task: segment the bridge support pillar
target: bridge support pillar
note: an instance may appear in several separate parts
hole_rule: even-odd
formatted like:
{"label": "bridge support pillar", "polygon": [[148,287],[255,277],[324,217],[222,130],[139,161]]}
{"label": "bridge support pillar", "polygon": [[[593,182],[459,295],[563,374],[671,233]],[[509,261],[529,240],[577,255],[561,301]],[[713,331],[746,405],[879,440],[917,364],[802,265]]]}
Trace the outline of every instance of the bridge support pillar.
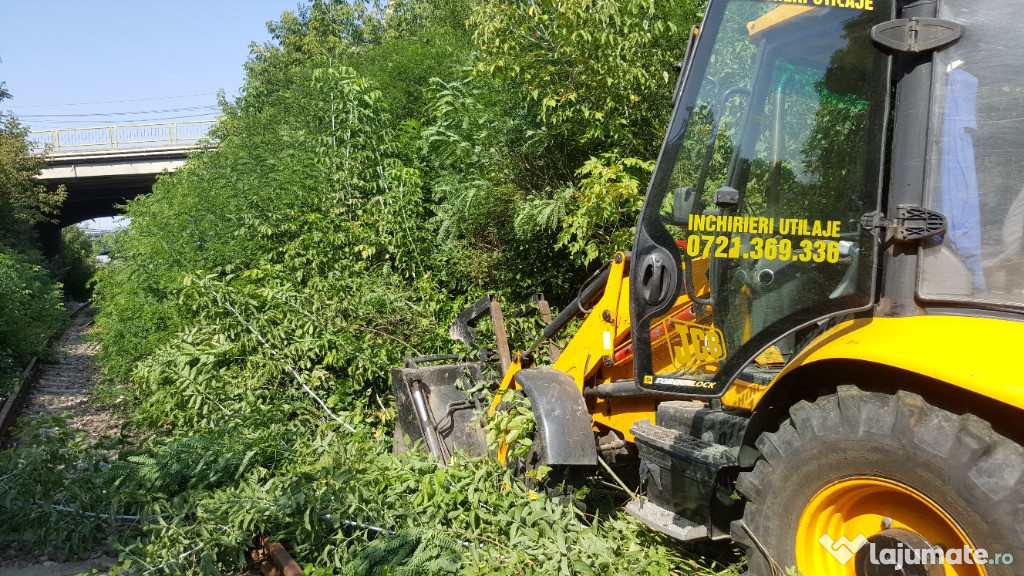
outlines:
{"label": "bridge support pillar", "polygon": [[40,246],[43,254],[47,259],[52,260],[61,255],[63,248],[62,236],[61,232],[62,228],[59,224],[47,223],[39,223],[36,227]]}

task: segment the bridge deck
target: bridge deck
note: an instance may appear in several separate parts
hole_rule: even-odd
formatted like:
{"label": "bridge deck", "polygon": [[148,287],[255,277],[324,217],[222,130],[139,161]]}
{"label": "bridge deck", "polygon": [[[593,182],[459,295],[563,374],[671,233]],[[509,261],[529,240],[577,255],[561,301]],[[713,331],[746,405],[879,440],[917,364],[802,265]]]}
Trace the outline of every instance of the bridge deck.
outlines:
{"label": "bridge deck", "polygon": [[111,178],[140,175],[154,175],[166,170],[172,171],[183,165],[188,152],[196,150],[196,146],[176,146],[143,149],[121,150],[100,150],[65,152],[46,155],[47,167],[42,170],[37,180],[47,183],[62,183],[85,178]]}

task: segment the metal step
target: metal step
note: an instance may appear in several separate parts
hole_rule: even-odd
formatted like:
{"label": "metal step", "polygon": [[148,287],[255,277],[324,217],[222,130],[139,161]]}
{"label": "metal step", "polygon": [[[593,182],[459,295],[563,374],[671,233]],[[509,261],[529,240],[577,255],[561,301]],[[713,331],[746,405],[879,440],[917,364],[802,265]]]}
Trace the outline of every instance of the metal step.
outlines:
{"label": "metal step", "polygon": [[657,411],[657,425],[662,427],[681,432],[706,442],[723,445],[736,449],[742,444],[748,423],[750,418],[736,414],[719,410],[708,409],[704,403],[693,401],[667,401],[659,404]]}
{"label": "metal step", "polygon": [[680,541],[689,541],[703,539],[708,537],[708,531],[706,527],[693,522],[682,516],[651,502],[644,498],[631,500],[625,507],[626,512],[646,525],[650,528],[663,533]]}
{"label": "metal step", "polygon": [[673,458],[692,462],[710,470],[715,471],[724,466],[732,466],[737,465],[735,451],[728,446],[695,438],[685,432],[653,424],[648,420],[634,422],[631,429],[639,446],[648,447]]}
{"label": "metal step", "polygon": [[[640,472],[646,491],[647,500],[640,511],[644,518],[638,517],[650,526],[671,536],[692,539],[706,537],[714,539],[725,538],[729,535],[728,523],[736,517],[737,502],[733,499],[735,474],[740,469],[735,448],[721,444],[702,440],[682,431],[663,427],[645,420],[636,422],[631,427],[641,461]],[[702,527],[700,533],[689,530],[679,533],[680,528],[690,525]],[[651,506],[657,507],[651,511],[645,510]]]}

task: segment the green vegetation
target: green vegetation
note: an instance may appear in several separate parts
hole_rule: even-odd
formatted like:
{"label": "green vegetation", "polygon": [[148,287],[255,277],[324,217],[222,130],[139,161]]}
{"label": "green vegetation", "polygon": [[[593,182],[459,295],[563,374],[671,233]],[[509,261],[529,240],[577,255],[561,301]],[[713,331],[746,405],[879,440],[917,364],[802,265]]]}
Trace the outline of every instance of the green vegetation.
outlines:
{"label": "green vegetation", "polygon": [[96,250],[92,242],[81,229],[76,226],[69,226],[61,230],[62,247],[61,252],[52,264],[51,268],[63,284],[66,298],[80,302],[88,300],[91,295],[91,287],[90,283],[96,271]]}
{"label": "green vegetation", "polygon": [[[50,192],[31,180],[42,167],[42,159],[29,153],[26,129],[13,117],[0,113],[0,398],[17,382],[22,370],[34,355],[41,352],[46,343],[63,325],[64,315],[61,288],[48,270],[35,240],[34,226],[48,221],[64,200],[64,190]],[[0,102],[9,96],[0,82]]]}
{"label": "green vegetation", "polygon": [[24,253],[0,244],[0,397],[6,396],[13,385],[17,383],[21,373],[32,357],[42,351],[46,343],[61,327],[66,319],[60,287],[43,266],[38,255]]}
{"label": "green vegetation", "polygon": [[30,427],[31,447],[0,455],[0,530],[18,532],[42,549],[59,543],[72,555],[111,536],[122,548],[120,569],[151,573],[215,573],[236,568],[254,535],[273,534],[314,574],[716,574],[725,569],[646,530],[593,493],[586,497],[589,515],[528,492],[521,479],[491,460],[462,459],[443,469],[424,454],[391,455],[390,371],[405,355],[459,352],[445,334],[451,317],[487,289],[515,299],[538,289],[567,301],[593,265],[631,242],[632,227],[669,110],[674,62],[683,55],[687,29],[701,11],[696,2],[612,1],[403,0],[375,10],[360,4],[318,2],[271,25],[275,43],[254,49],[241,99],[227,104],[214,135],[220,145],[195,154],[181,170],[158,181],[153,194],[130,203],[131,226],[115,236],[116,257],[98,273],[95,289],[104,368],[129,405],[128,442],[87,447],[82,437],[53,420]]}

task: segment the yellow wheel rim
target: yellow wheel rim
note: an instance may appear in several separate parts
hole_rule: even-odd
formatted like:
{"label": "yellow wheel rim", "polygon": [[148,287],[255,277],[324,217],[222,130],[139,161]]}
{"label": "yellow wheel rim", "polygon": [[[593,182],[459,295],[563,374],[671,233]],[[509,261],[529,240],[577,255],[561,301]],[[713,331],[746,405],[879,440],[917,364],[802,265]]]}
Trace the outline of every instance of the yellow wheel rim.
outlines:
{"label": "yellow wheel rim", "polygon": [[[807,505],[801,515],[797,531],[795,546],[797,569],[804,576],[856,576],[855,560],[850,559],[845,564],[836,558],[820,540],[825,535],[838,543],[842,537],[854,542],[860,534],[869,539],[883,530],[883,522],[891,521],[891,528],[899,528],[916,533],[933,545],[940,545],[945,549],[975,549],[968,537],[952,518],[929,498],[911,488],[893,481],[872,477],[856,477],[838,481],[820,490]],[[963,563],[958,565],[945,564],[945,576],[987,576],[984,566]],[[839,544],[832,546],[838,550]]]}

